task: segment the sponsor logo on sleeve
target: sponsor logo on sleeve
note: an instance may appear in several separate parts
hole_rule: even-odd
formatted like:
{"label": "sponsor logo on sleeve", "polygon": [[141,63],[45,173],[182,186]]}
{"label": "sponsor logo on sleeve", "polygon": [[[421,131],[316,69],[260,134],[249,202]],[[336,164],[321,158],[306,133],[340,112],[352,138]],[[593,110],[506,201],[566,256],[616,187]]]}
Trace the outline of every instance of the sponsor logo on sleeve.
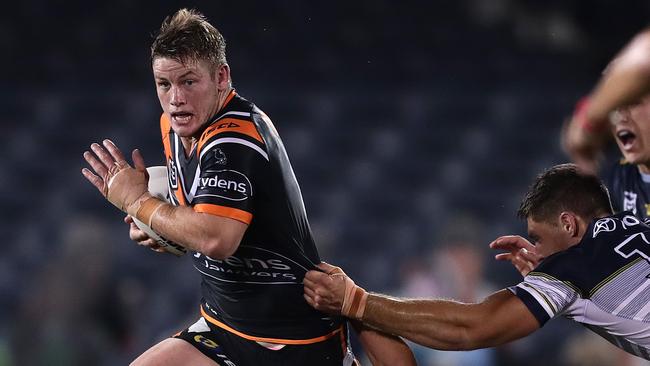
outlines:
{"label": "sponsor logo on sleeve", "polygon": [[251,182],[245,174],[234,170],[224,169],[222,170],[214,170],[206,171],[199,179],[199,193],[194,197],[211,196],[234,201],[244,201],[253,195]]}

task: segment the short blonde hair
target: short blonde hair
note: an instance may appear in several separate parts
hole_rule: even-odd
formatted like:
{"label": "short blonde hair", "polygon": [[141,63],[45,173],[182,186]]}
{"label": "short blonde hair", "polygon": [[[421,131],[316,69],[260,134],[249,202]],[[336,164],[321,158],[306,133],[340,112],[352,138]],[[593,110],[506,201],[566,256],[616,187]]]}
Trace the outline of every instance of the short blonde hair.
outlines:
{"label": "short blonde hair", "polygon": [[161,57],[171,58],[184,64],[201,60],[208,61],[213,68],[226,64],[226,43],[224,38],[218,30],[208,22],[203,14],[193,9],[189,10],[184,8],[164,20],[156,37],[151,47],[151,60]]}

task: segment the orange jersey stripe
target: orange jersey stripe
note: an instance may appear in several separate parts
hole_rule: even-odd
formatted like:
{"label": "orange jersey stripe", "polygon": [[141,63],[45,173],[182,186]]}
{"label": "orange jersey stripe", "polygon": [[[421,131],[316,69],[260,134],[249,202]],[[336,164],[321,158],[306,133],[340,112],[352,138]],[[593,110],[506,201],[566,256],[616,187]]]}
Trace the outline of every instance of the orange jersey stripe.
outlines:
{"label": "orange jersey stripe", "polygon": [[343,330],[343,325],[328,334],[318,337],[307,339],[296,340],[290,339],[283,339],[260,337],[251,336],[236,330],[210,316],[201,306],[200,308],[202,316],[211,323],[223,329],[248,340],[278,344],[295,345],[304,345],[316,343],[324,341],[334,336]]}
{"label": "orange jersey stripe", "polygon": [[[163,113],[160,118],[160,122],[162,137],[163,147],[164,145],[165,157],[167,159],[173,157],[171,146],[171,142],[169,136],[169,132],[171,128],[171,124],[169,119],[167,115]],[[179,181],[178,187],[174,190],[174,194],[178,202],[182,205],[188,206],[184,194],[182,191],[181,183]]]}
{"label": "orange jersey stripe", "polygon": [[193,206],[193,207],[196,212],[206,213],[218,216],[226,217],[240,221],[246,224],[250,224],[254,215],[246,211],[235,208],[228,207],[211,204],[197,204]]}
{"label": "orange jersey stripe", "polygon": [[212,137],[224,132],[235,132],[243,134],[253,138],[263,144],[263,140],[256,128],[253,122],[241,119],[231,118],[224,118],[219,120],[209,127],[203,134],[198,144],[197,151],[201,149],[204,144]]}

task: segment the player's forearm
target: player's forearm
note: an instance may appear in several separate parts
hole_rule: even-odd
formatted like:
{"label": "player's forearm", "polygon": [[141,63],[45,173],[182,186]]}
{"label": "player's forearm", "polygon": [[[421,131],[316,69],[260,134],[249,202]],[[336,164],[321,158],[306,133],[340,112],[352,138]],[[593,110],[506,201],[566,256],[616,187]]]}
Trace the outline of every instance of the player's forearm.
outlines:
{"label": "player's forearm", "polygon": [[646,30],[634,38],[630,43],[611,64],[610,68],[592,93],[590,103],[586,112],[586,117],[595,123],[606,123],[611,112],[617,108],[636,102],[650,91],[650,31]]}
{"label": "player's forearm", "polygon": [[233,254],[242,238],[245,228],[240,229],[235,222],[225,224],[218,221],[227,220],[209,214],[197,213],[190,207],[165,204],[152,217],[152,228],[164,237],[181,245],[188,249],[199,252],[216,259],[223,259]]}
{"label": "player's forearm", "polygon": [[428,347],[444,350],[464,350],[485,347],[491,345],[480,343],[472,334],[478,320],[471,315],[470,305],[446,300],[416,300],[392,298],[384,295],[371,294],[368,299],[362,322],[368,325],[389,333],[398,335]]}

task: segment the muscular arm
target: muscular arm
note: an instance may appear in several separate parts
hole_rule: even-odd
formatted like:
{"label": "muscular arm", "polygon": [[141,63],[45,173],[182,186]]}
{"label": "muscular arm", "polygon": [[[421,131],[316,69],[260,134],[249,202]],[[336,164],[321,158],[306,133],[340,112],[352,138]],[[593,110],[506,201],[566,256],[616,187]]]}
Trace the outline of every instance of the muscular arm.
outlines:
{"label": "muscular arm", "polygon": [[352,320],[350,323],[356,332],[361,343],[373,366],[387,366],[398,365],[405,366],[416,365],[416,361],[412,352],[408,346],[401,338],[374,330],[362,324],[361,322]]}
{"label": "muscular arm", "polygon": [[102,145],[95,143],[90,146],[93,153],[85,152],[84,157],[94,171],[84,168],[81,173],[116,207],[148,224],[164,237],[188,248],[200,252],[213,258],[221,259],[230,256],[238,247],[248,225],[236,220],[204,213],[195,212],[192,208],[183,206],[176,207],[151,196],[147,190],[146,166],[140,152],[134,149],[132,156],[134,167],[130,166],[117,146],[111,140],[104,140]]}
{"label": "muscular arm", "polygon": [[619,54],[610,65],[592,93],[590,99],[591,99],[586,111],[587,120],[597,123],[605,124],[610,113],[615,109],[635,102],[650,92],[650,29],[647,29],[636,36]]}
{"label": "muscular arm", "polygon": [[393,298],[384,295],[370,294],[362,320],[363,323],[389,333],[398,335],[428,347],[443,350],[466,350],[491,347],[506,343],[526,336],[539,328],[539,323],[522,302],[507,289],[495,293],[480,303],[468,304],[445,300],[413,300]]}
{"label": "muscular arm", "polygon": [[422,300],[402,299],[376,294],[367,294],[342,272],[340,268],[322,263],[318,265],[322,271],[309,271],[304,278],[305,300],[317,310],[356,318],[371,327],[387,333],[403,337],[428,347],[444,350],[466,350],[496,346],[525,336],[538,329],[540,325],[537,320],[520,299],[506,289],[493,294],[480,303],[469,304],[440,299]]}
{"label": "muscular arm", "polygon": [[196,251],[216,259],[224,259],[233,254],[239,245],[248,225],[242,222],[232,219],[194,211],[191,207],[183,206],[175,206],[165,203],[152,217],[152,228],[164,237],[192,250]]}

